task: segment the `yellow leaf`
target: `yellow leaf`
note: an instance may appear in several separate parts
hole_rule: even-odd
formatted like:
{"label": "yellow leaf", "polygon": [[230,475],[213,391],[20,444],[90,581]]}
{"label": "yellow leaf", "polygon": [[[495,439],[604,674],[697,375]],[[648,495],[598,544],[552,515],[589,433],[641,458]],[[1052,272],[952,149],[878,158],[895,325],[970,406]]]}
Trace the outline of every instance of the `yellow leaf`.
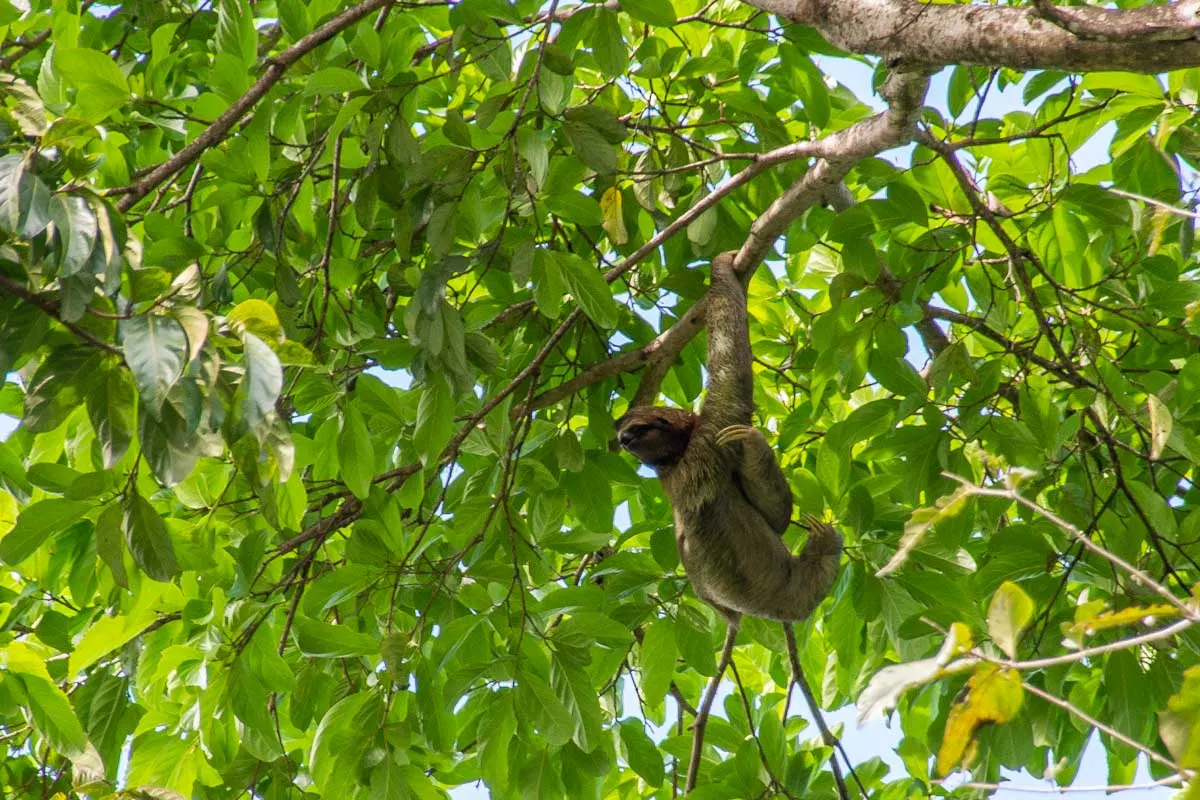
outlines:
{"label": "yellow leaf", "polygon": [[1151,435],[1151,459],[1159,459],[1170,437],[1173,426],[1173,417],[1170,410],[1156,394],[1149,394],[1147,398],[1148,413]]}
{"label": "yellow leaf", "polygon": [[1148,626],[1154,624],[1158,618],[1174,618],[1179,616],[1180,610],[1168,604],[1156,604],[1148,606],[1136,606],[1120,610],[1101,613],[1078,620],[1068,627],[1068,635],[1076,641],[1081,641],[1086,636],[1101,630],[1140,624]]}
{"label": "yellow leaf", "polygon": [[975,731],[987,724],[1001,724],[1011,721],[1020,710],[1023,700],[1023,687],[1017,670],[999,668],[989,663],[979,666],[968,682],[965,694],[949,712],[942,743],[937,756],[937,775],[944,776],[961,763],[973,749]]}
{"label": "yellow leaf", "polygon": [[231,310],[226,318],[233,328],[238,332],[249,331],[268,341],[281,335],[281,325],[274,308],[267,302],[257,299],[250,299],[240,303]]}
{"label": "yellow leaf", "polygon": [[0,491],[0,535],[6,534],[15,526],[17,518],[19,514],[15,498],[9,493],[5,491]]}
{"label": "yellow leaf", "polygon": [[603,227],[612,243],[616,245],[622,245],[628,241],[628,234],[624,223],[622,211],[622,196],[620,190],[614,186],[607,189],[602,195],[600,202],[603,218]]}

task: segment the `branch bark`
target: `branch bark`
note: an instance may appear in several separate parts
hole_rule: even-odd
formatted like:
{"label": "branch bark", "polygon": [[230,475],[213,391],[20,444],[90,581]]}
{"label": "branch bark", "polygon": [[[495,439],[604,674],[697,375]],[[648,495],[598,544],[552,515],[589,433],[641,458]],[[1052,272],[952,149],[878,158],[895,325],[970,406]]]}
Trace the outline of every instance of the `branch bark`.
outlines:
{"label": "branch bark", "polygon": [[1192,0],[1170,4],[1118,10],[1088,6],[1059,7],[1048,0],[1032,0],[1040,15],[1082,39],[1100,41],[1133,43],[1170,41],[1177,42],[1196,38],[1200,30],[1200,2]]}
{"label": "branch bark", "polygon": [[[1194,0],[1152,8],[1111,10],[1071,8],[1057,10],[1050,22],[1039,9],[990,6],[937,4],[907,0],[745,0],[750,5],[784,19],[814,27],[832,43],[850,52],[881,56],[890,63],[930,67],[963,64],[1024,69],[1055,69],[1077,72],[1120,70],[1150,74],[1200,65],[1200,42],[1195,39],[1198,23]],[[1130,37],[1119,32],[1134,30],[1141,34]]]}

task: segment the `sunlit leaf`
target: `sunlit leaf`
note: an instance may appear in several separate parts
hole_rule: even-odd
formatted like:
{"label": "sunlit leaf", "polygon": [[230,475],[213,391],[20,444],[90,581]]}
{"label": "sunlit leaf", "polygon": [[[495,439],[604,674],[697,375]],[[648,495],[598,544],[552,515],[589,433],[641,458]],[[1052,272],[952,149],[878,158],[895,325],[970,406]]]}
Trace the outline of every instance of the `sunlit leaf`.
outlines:
{"label": "sunlit leaf", "polygon": [[974,734],[982,726],[988,724],[1003,724],[1012,720],[1021,709],[1025,693],[1017,670],[1003,669],[987,664],[977,667],[968,682],[965,696],[950,709],[943,740],[937,755],[937,773],[944,776],[960,763],[974,743]]}
{"label": "sunlit leaf", "polygon": [[1076,641],[1081,641],[1089,635],[1102,631],[1120,627],[1152,625],[1163,619],[1173,619],[1182,613],[1180,609],[1173,605],[1163,604],[1157,604],[1146,606],[1131,606],[1127,608],[1088,615],[1083,618],[1078,617],[1069,629],[1072,636]]}
{"label": "sunlit leaf", "polygon": [[130,95],[130,88],[124,73],[107,54],[87,48],[55,48],[54,65],[58,73],[70,87],[76,89],[75,100],[72,115],[93,122],[99,122],[125,103]]}
{"label": "sunlit leaf", "polygon": [[246,363],[246,371],[244,386],[245,396],[244,411],[247,423],[253,426],[259,424],[269,415],[274,412],[274,407],[283,385],[283,373],[279,359],[271,348],[254,334],[248,332],[243,335],[243,340]]}
{"label": "sunlit leaf", "polygon": [[1017,658],[1017,647],[1021,634],[1032,619],[1034,611],[1034,601],[1015,583],[1005,582],[993,596],[988,609],[988,631],[994,642],[1011,658]]}
{"label": "sunlit leaf", "polygon": [[29,702],[29,709],[34,726],[56,751],[68,757],[82,755],[88,747],[87,737],[65,693],[51,681],[34,675],[24,674],[16,678],[18,684],[22,687]]}
{"label": "sunlit leaf", "polygon": [[82,517],[92,507],[86,503],[62,499],[48,499],[38,501],[24,508],[19,514],[15,526],[0,539],[0,560],[11,565],[17,564],[29,557],[40,547]]}

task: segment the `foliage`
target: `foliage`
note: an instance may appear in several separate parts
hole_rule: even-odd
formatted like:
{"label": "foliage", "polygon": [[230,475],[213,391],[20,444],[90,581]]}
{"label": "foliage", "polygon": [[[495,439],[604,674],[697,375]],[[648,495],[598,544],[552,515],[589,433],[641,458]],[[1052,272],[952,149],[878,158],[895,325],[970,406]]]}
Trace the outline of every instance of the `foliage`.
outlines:
{"label": "foliage", "polygon": [[[655,340],[704,294],[704,261],[743,242],[815,161],[778,150],[853,127],[876,112],[835,78],[848,59],[814,32],[727,0],[572,5],[470,0],[452,4],[290,0],[99,3],[0,2],[0,375],[0,412],[21,420],[0,451],[0,792],[13,797],[140,788],[161,797],[441,797],[453,786],[483,782],[496,797],[670,797],[690,748],[690,712],[715,664],[719,619],[686,588],[661,488],[610,447],[611,424],[635,396],[639,367],[659,368],[666,402],[692,407],[703,388],[703,338],[673,351]],[[898,708],[906,776],[859,762],[856,778],[877,798],[973,794],[935,783],[953,767],[991,784],[1009,767],[1070,784],[1097,722],[1113,784],[1130,783],[1140,755],[1157,778],[1200,766],[1200,689],[1192,587],[1200,577],[1200,511],[1193,466],[1200,455],[1200,297],[1189,208],[1200,150],[1199,73],[1070,75],[958,66],[901,157],[856,154],[844,183],[857,203],[809,204],[781,224],[772,256],[749,283],[759,422],[774,440],[803,512],[835,516],[852,544],[832,598],[802,629],[802,664],[825,707]],[[829,753],[785,700],[789,670],[779,626],[748,619],[734,659],[739,687],[707,729],[702,797],[834,796]],[[1114,131],[1106,162],[1082,172],[1074,159],[1100,131]],[[979,99],[1006,88],[1029,107],[991,116]]]}

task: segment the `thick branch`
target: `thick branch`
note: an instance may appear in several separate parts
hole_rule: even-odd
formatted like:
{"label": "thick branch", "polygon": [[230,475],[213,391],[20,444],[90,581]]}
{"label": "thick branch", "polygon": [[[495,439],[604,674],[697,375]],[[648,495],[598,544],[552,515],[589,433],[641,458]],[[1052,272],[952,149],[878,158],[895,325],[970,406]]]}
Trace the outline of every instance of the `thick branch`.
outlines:
{"label": "thick branch", "polygon": [[1178,42],[1196,38],[1200,30],[1200,2],[1192,0],[1170,4],[1117,10],[1088,6],[1059,7],[1048,0],[1033,0],[1039,14],[1082,39],[1115,42]]}
{"label": "thick branch", "polygon": [[[936,4],[909,0],[746,0],[750,5],[789,20],[815,27],[831,42],[847,51],[881,56],[890,63],[929,67],[964,64],[1023,69],[1056,69],[1075,72],[1120,70],[1150,74],[1200,65],[1200,41],[1194,40],[1197,22],[1191,2],[1150,9],[1109,10],[1072,8],[1059,10],[1069,14],[1073,24],[1090,35],[1110,36],[1131,26],[1155,24],[1154,36],[1133,41],[1104,41],[1077,34],[1040,16],[1038,9],[989,6]],[[1100,20],[1091,10],[1104,15]]]}
{"label": "thick branch", "polygon": [[289,67],[306,54],[374,11],[395,0],[365,0],[335,16],[271,59],[263,75],[223,113],[193,140],[172,157],[152,169],[130,186],[118,204],[120,210],[125,213],[147,194],[198,158],[209,148],[221,141],[229,132],[267,93],[283,76]]}
{"label": "thick branch", "polygon": [[[836,200],[843,192],[842,180],[856,162],[913,139],[916,118],[928,87],[928,77],[922,73],[899,73],[890,78],[880,91],[889,104],[887,110],[815,142],[798,143],[775,152],[772,158],[757,162],[730,181],[740,184],[769,165],[784,160],[785,149],[792,158],[801,153],[821,158],[756,220],[737,258],[736,268],[747,282],[754,266],[762,262],[789,225],[816,203],[832,198]],[[644,365],[646,369],[631,405],[652,403],[666,374],[683,349],[704,325],[708,300],[702,297],[673,325],[645,346],[589,368],[570,381],[537,396],[532,403],[533,408],[544,407],[603,379]],[[610,281],[635,262],[636,253],[606,275]]]}

